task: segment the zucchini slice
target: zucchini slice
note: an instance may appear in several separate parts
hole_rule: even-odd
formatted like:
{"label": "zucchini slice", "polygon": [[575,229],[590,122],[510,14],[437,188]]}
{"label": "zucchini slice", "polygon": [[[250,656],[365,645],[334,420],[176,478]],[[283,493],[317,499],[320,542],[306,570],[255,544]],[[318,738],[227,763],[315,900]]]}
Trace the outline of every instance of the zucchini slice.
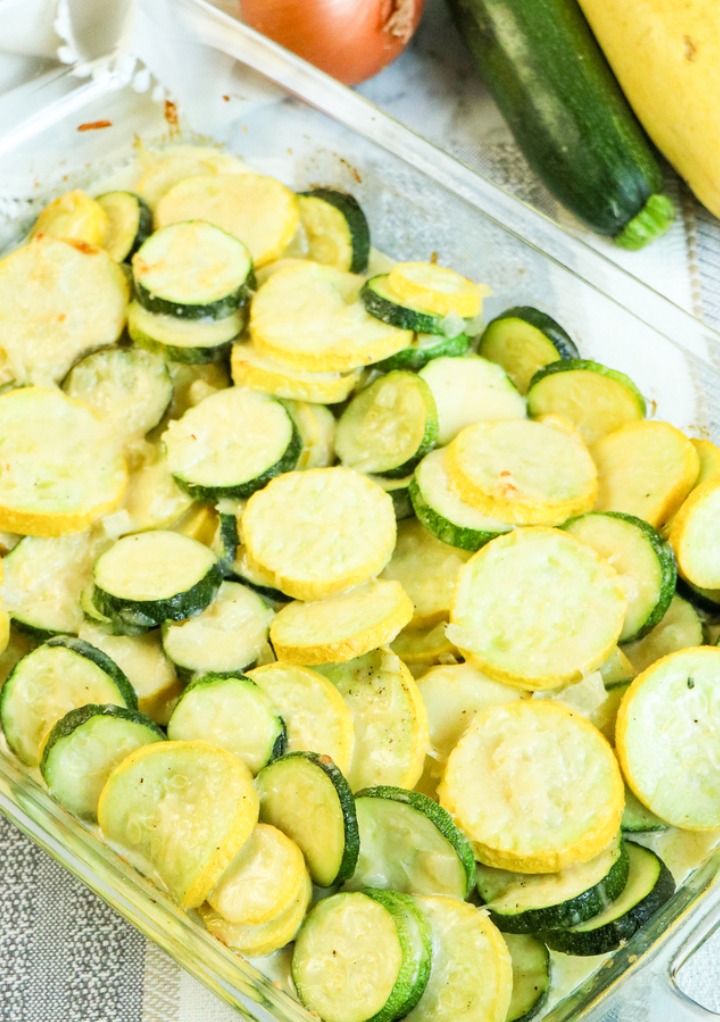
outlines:
{"label": "zucchini slice", "polygon": [[591,512],[572,519],[563,526],[574,537],[589,546],[610,563],[622,579],[628,598],[625,619],[619,641],[626,642],[639,639],[653,629],[663,618],[674,596],[677,579],[677,571],[672,550],[655,529],[645,521],[634,516],[616,512],[597,513]]}
{"label": "zucchini slice", "polygon": [[292,418],[282,404],[270,396],[240,387],[232,387],[207,397],[177,420],[171,421],[163,436],[170,471],[180,487],[196,498],[214,500],[226,497],[245,498],[265,486],[270,479],[294,468],[299,457],[301,442]]}
{"label": "zucchini slice", "polygon": [[252,669],[247,674],[269,697],[286,726],[286,752],[309,751],[330,757],[344,775],[348,774],[354,742],[354,729],[351,713],[337,688],[321,674],[309,668],[279,661]]}
{"label": "zucchini slice", "polygon": [[440,801],[473,843],[476,857],[483,864],[522,873],[556,873],[569,866],[589,861],[605,849],[619,831],[624,802],[624,783],[611,746],[590,723],[557,702],[531,699],[493,707],[478,714],[449,757],[438,792]]}
{"label": "zucchini slice", "polygon": [[256,661],[267,641],[273,612],[258,594],[247,587],[233,581],[223,581],[213,601],[199,614],[188,620],[164,624],[162,640],[165,653],[185,676],[212,674],[233,676]]}
{"label": "zucchini slice", "polygon": [[164,361],[149,352],[130,349],[112,348],[99,351],[87,356],[75,365],[63,383],[63,389],[72,398],[83,401],[93,409],[114,441],[135,439],[143,436],[159,423],[168,409],[173,395],[172,382]]}
{"label": "zucchini slice", "polygon": [[629,878],[621,895],[599,914],[588,920],[571,928],[541,930],[537,936],[551,948],[570,955],[592,956],[613,951],[630,939],[675,893],[675,884],[671,873],[662,861],[653,851],[640,845],[626,842],[629,864]]}
{"label": "zucchini slice", "polygon": [[208,905],[230,923],[245,925],[257,925],[269,922],[290,907],[297,898],[306,881],[307,873],[302,852],[290,838],[271,825],[259,823],[246,843],[222,876],[218,884],[208,896]]}
{"label": "zucchini slice", "polygon": [[72,190],[58,197],[46,205],[40,213],[31,233],[31,239],[42,235],[80,242],[99,247],[103,247],[109,231],[110,224],[106,212],[98,202],[81,190]]}
{"label": "zucchini slice", "polygon": [[442,357],[460,357],[466,355],[471,345],[471,338],[464,332],[451,337],[434,334],[416,333],[410,346],[377,363],[374,368],[382,372],[397,370],[419,371],[434,359]]}
{"label": "zucchini slice", "polygon": [[414,476],[411,474],[405,477],[396,479],[379,476],[370,476],[371,480],[376,483],[391,497],[397,521],[401,521],[413,517],[415,513],[410,495],[410,486]]}
{"label": "zucchini slice", "polygon": [[589,547],[563,531],[538,527],[519,530],[493,540],[461,567],[447,637],[463,651],[471,656],[480,668],[496,680],[531,690],[556,689],[597,668],[608,656],[616,644],[625,619],[627,601],[622,583],[615,570]]}
{"label": "zucchini slice", "polygon": [[235,755],[203,741],[185,742],[166,741],[143,747],[130,754],[113,770],[101,792],[98,807],[98,822],[106,838],[132,853],[142,856],[157,872],[182,908],[195,908],[202,904],[252,833],[258,819],[258,799],[249,770]]}
{"label": "zucchini slice", "polygon": [[476,880],[478,893],[492,920],[503,932],[518,933],[530,933],[547,928],[567,928],[583,922],[598,914],[622,893],[628,878],[629,862],[626,848],[619,835],[609,846],[587,862],[570,866],[558,873],[531,875],[501,870],[478,864]]}
{"label": "zucchini slice", "polygon": [[80,597],[84,587],[91,581],[94,544],[89,533],[75,533],[66,536],[53,538],[25,536],[4,559],[4,605],[19,628],[42,640],[57,634],[77,634],[83,622]]}
{"label": "zucchini slice", "polygon": [[476,284],[452,269],[434,263],[420,262],[399,262],[392,267],[388,275],[388,282],[391,289],[399,298],[433,314],[443,316],[456,315],[466,319],[473,319],[479,315],[487,288]]}
{"label": "zucchini slice", "polygon": [[269,761],[283,754],[285,743],[285,726],[272,701],[253,681],[243,676],[225,676],[209,674],[198,678],[189,685],[175,707],[168,723],[168,736],[171,740],[186,741],[202,739],[235,755],[242,760],[255,776]]}
{"label": "zucchini slice", "polygon": [[438,335],[442,337],[453,337],[465,333],[467,325],[465,319],[457,315],[437,314],[426,310],[398,294],[392,285],[389,274],[385,273],[371,277],[361,288],[360,298],[368,314],[377,320],[399,330]]}
{"label": "zucchini slice", "polygon": [[336,453],[343,464],[358,471],[397,478],[407,476],[422,458],[434,447],[438,432],[438,418],[434,399],[428,384],[413,372],[394,371],[377,379],[353,398],[338,421],[335,442]]}
{"label": "zucchini slice", "polygon": [[668,829],[669,825],[658,817],[643,805],[630,788],[626,788],[625,799],[625,807],[622,820],[622,832],[631,834],[664,831]]}
{"label": "zucchini slice", "polygon": [[334,448],[336,429],[336,420],[330,409],[321,404],[305,401],[287,400],[283,402],[299,433],[302,447],[297,466],[299,470],[328,467],[336,461]]}
{"label": "zucchini slice", "polygon": [[692,830],[704,830],[720,827],[720,774],[716,753],[720,732],[720,712],[714,687],[720,667],[720,648],[701,646],[682,650],[662,658],[637,677],[621,703],[616,726],[617,752],[628,784],[639,799],[656,815],[669,824]]}
{"label": "zucchini slice", "polygon": [[480,339],[478,353],[484,358],[497,363],[502,367],[521,394],[526,394],[532,379],[543,366],[561,360],[579,358],[579,352],[569,335],[552,317],[537,309],[527,306],[517,306],[509,309],[490,321]]}
{"label": "zucchini slice", "polygon": [[526,415],[525,402],[503,370],[495,364],[475,355],[458,358],[442,357],[433,360],[421,370],[420,376],[429,386],[435,399],[439,419],[438,444],[447,445],[462,429],[476,422],[512,419],[524,419]]}
{"label": "zucchini slice", "polygon": [[446,464],[451,487],[462,499],[487,515],[515,524],[558,525],[571,516],[592,509],[597,493],[597,470],[585,443],[576,431],[553,423],[516,419],[506,421],[478,422],[463,429],[447,448]]}
{"label": "zucchini slice", "polygon": [[199,175],[180,181],[168,190],[158,203],[155,213],[156,226],[161,228],[187,221],[206,221],[241,241],[249,250],[254,265],[260,267],[280,257],[295,235],[299,222],[299,205],[297,197],[280,182],[271,177],[252,173]]}
{"label": "zucchini slice", "polygon": [[406,1015],[418,1002],[427,985],[431,967],[432,945],[429,922],[408,896],[396,892],[368,890],[336,894],[318,903],[309,914],[296,940],[292,960],[292,975],[301,1003],[326,1022],[390,1022]]}
{"label": "zucchini slice", "polygon": [[337,404],[346,400],[358,384],[360,372],[311,372],[295,366],[290,367],[257,351],[251,343],[241,343],[233,345],[231,356],[232,377],[235,384],[267,393],[280,398],[326,404]]}
{"label": "zucchini slice", "polygon": [[136,693],[139,712],[151,718],[155,723],[165,726],[169,720],[170,714],[182,691],[174,666],[163,653],[159,630],[133,636],[112,634],[111,629],[99,621],[87,620],[79,629],[79,638],[89,643],[108,655],[124,672]]}
{"label": "zucchini slice", "polygon": [[63,379],[76,360],[96,348],[116,343],[124,328],[129,289],[124,272],[106,252],[85,242],[62,239],[43,234],[0,260],[0,334],[2,338],[3,356],[0,366],[0,385],[14,381],[15,386],[56,383]]}
{"label": "zucchini slice", "polygon": [[393,556],[381,574],[381,578],[399,582],[413,603],[412,628],[420,628],[434,625],[447,619],[454,597],[459,570],[469,557],[468,553],[440,541],[417,520],[411,519],[399,523],[397,541]]}
{"label": "zucchini slice", "polygon": [[94,822],[97,818],[97,807],[100,793],[110,773],[119,762],[136,749],[166,739],[163,731],[149,718],[133,710],[111,704],[104,705],[86,704],[70,711],[53,726],[45,743],[40,764],[40,770],[52,796],[69,812]]}
{"label": "zucchini slice", "polygon": [[417,467],[409,487],[410,498],[417,518],[427,530],[444,543],[460,549],[475,552],[495,537],[512,529],[511,525],[485,515],[459,497],[452,488],[446,465],[446,448],[441,448],[426,455]]}
{"label": "zucchini slice", "polygon": [[361,656],[391,641],[412,618],[413,610],[412,602],[399,582],[385,579],[372,579],[345,592],[312,602],[293,601],[279,610],[270,627],[270,639],[278,658],[288,663],[312,665],[333,662],[345,662]]}
{"label": "zucchini slice", "polygon": [[360,853],[354,874],[346,883],[346,889],[388,888],[410,894],[428,894],[445,895],[463,900],[471,894],[475,877],[475,863],[471,845],[445,810],[429,797],[418,792],[389,786],[379,786],[358,791],[355,797],[360,840]]}
{"label": "zucchini slice", "polygon": [[669,607],[662,619],[645,637],[624,647],[624,651],[631,663],[636,674],[644,671],[661,658],[678,651],[688,648],[702,645],[704,640],[702,621],[692,604],[676,594],[672,599]]}
{"label": "zucchini slice", "polygon": [[127,262],[152,232],[153,226],[152,212],[146,202],[137,194],[127,191],[118,190],[104,193],[96,197],[95,201],[104,211],[107,217],[107,230],[103,240],[99,242],[117,263]]}
{"label": "zucchini slice", "polygon": [[708,590],[720,589],[720,534],[718,530],[718,514],[720,507],[720,480],[709,480],[694,488],[675,516],[669,534],[669,539],[678,561],[679,568],[686,580],[696,587]]}
{"label": "zucchini slice", "polygon": [[248,250],[241,241],[210,223],[197,219],[167,226],[151,235],[132,257],[132,267],[135,297],[140,304],[150,312],[166,314],[182,319],[221,319],[234,313],[248,301],[252,272],[252,262]]}
{"label": "zucchini slice", "polygon": [[633,381],[623,373],[592,361],[579,359],[568,359],[554,362],[539,369],[531,379],[527,394],[528,414],[535,419],[549,414],[560,416],[571,422],[589,444],[631,422],[644,419],[646,412],[645,400]]}
{"label": "zucchini slice", "polygon": [[256,783],[260,799],[260,819],[280,829],[299,846],[305,856],[309,872],[315,884],[327,888],[352,876],[356,865],[359,851],[358,827],[354,798],[346,780],[330,759],[313,752],[294,752],[275,760],[259,772]]}
{"label": "zucchini slice", "polygon": [[298,261],[272,274],[258,290],[252,302],[250,317],[250,337],[257,351],[291,367],[316,372],[345,372],[382,360],[412,344],[412,332],[379,322],[367,313],[359,297],[363,278],[309,261]]}
{"label": "zucchini slice", "polygon": [[0,691],[0,721],[9,747],[24,764],[33,766],[39,763],[44,739],[53,725],[69,711],[87,703],[105,704],[110,703],[137,710],[136,696],[126,676],[108,656],[88,643],[70,637],[54,637],[19,660]]}
{"label": "zucchini slice", "polygon": [[629,424],[603,437],[593,445],[592,454],[598,468],[598,492],[595,510],[625,512],[644,519],[657,529],[676,513],[694,485],[699,471],[699,455],[690,441],[681,431],[664,421],[642,421]]}
{"label": "zucchini slice", "polygon": [[149,311],[136,301],[132,301],[127,309],[127,327],[129,335],[136,347],[145,349],[168,360],[195,365],[217,362],[227,356],[230,344],[243,330],[246,320],[246,313],[242,308],[218,319],[183,319],[173,315]]}
{"label": "zucchini slice", "polygon": [[98,558],[94,567],[94,604],[102,614],[130,625],[158,625],[167,620],[180,621],[199,613],[214,599],[221,582],[221,573],[214,554],[203,544],[175,532],[156,530],[123,537]]}
{"label": "zucchini slice", "polygon": [[261,957],[269,955],[289,944],[296,936],[304,920],[312,899],[313,892],[312,881],[304,868],[296,897],[287,908],[276,916],[263,923],[252,924],[234,923],[224,918],[207,903],[200,906],[199,912],[206,927],[212,934],[229,947],[249,957]]}
{"label": "zucchini slice", "polygon": [[315,262],[336,267],[337,269],[357,274],[363,273],[367,268],[370,246],[370,230],[365,214],[353,195],[327,188],[317,188],[298,195],[300,221],[307,240],[309,258]]}
{"label": "zucchini slice", "polygon": [[337,688],[349,707],[354,726],[355,740],[348,779],[353,790],[380,785],[388,785],[412,789],[421,776],[425,753],[429,743],[427,714],[415,681],[404,663],[388,649],[377,649],[353,661],[335,665],[323,665],[319,669]]}
{"label": "zucchini slice", "polygon": [[250,564],[267,572],[281,591],[299,600],[315,600],[330,596],[366,581],[379,573],[391,557],[396,542],[396,520],[391,499],[380,487],[365,476],[344,467],[337,466],[298,472],[289,472],[275,479],[251,497],[243,515],[243,537]]}
{"label": "zucchini slice", "polygon": [[536,1017],[546,1003],[551,989],[551,964],[548,948],[538,939],[528,934],[503,934],[512,962],[512,997],[505,1022],[527,1022]]}
{"label": "zucchini slice", "polygon": [[51,537],[84,530],[100,516],[116,509],[121,502],[127,483],[125,462],[115,445],[109,446],[103,425],[85,404],[66,397],[61,391],[42,387],[25,387],[0,395],[0,458],[4,467],[0,483],[0,528],[25,534]]}
{"label": "zucchini slice", "polygon": [[505,1022],[511,997],[513,978],[510,955],[504,940],[487,916],[474,906],[446,896],[418,896],[413,899],[430,921],[433,949],[431,975],[424,993],[416,1007],[406,1018],[412,1022],[437,1022],[442,1019],[457,1022]]}

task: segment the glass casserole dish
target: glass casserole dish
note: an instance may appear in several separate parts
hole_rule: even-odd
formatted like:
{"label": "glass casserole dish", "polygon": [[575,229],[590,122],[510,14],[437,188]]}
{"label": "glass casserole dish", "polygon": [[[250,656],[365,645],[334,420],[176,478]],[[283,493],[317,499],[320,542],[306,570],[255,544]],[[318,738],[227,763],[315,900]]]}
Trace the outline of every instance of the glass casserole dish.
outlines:
{"label": "glass casserole dish", "polygon": [[[26,90],[22,106],[0,105],[2,168],[0,175],[0,242],[6,246],[29,225],[41,203],[68,187],[89,184],[131,159],[134,137],[147,141],[214,140],[297,189],[319,183],[352,190],[367,213],[376,247],[391,256],[421,259],[436,250],[445,264],[492,286],[488,317],[510,304],[537,304],[549,309],[581,340],[583,353],[630,374],[662,418],[693,434],[720,439],[720,376],[716,370],[720,337],[597,254],[396,123],[358,96],[329,80],[199,0],[146,0],[138,14],[138,33],[146,40],[146,61],[160,86],[154,90],[145,70],[124,53],[97,63],[86,80],[65,72]],[[0,810],[54,857],[247,1018],[288,1022],[312,1017],[262,973],[226,949],[82,825],[60,809],[5,751],[0,756]],[[542,1017],[555,1022],[579,1018],[609,1022],[706,1017],[706,1013],[678,995],[672,978],[720,917],[716,886],[720,852],[696,856],[697,867],[668,905],[634,938]],[[178,124],[174,106],[163,102],[165,93],[177,103]]]}

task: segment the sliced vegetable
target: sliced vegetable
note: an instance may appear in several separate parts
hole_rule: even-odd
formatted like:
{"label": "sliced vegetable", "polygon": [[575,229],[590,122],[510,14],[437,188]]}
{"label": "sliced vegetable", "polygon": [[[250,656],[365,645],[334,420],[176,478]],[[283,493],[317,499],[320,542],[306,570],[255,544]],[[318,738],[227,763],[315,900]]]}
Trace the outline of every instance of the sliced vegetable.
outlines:
{"label": "sliced vegetable", "polygon": [[349,404],[338,421],[335,443],[337,455],[343,464],[358,471],[399,478],[409,474],[434,445],[438,434],[438,421],[436,405],[429,386],[416,374],[404,371],[394,371],[381,377],[362,390]]}
{"label": "sliced vegetable", "polygon": [[624,652],[632,664],[634,671],[638,673],[645,670],[661,658],[671,653],[690,647],[698,646],[703,643],[703,626],[697,612],[691,603],[676,595],[672,599],[669,607],[661,621],[643,638],[624,647]]}
{"label": "sliced vegetable", "polygon": [[264,392],[280,398],[335,404],[345,401],[357,385],[360,374],[354,370],[346,372],[314,372],[287,365],[257,351],[251,343],[241,343],[233,346],[231,360],[233,380],[237,385]]}
{"label": "sliced vegetable", "polygon": [[447,448],[446,465],[451,488],[465,501],[489,516],[516,524],[557,525],[572,515],[592,509],[597,493],[597,471],[586,445],[578,433],[552,423],[517,419],[497,422],[478,422],[463,429]]}
{"label": "sliced vegetable", "polygon": [[416,333],[410,346],[376,364],[375,368],[383,372],[397,369],[419,371],[430,361],[440,357],[459,357],[467,354],[471,344],[471,338],[465,333],[456,334],[452,337],[435,334]]}
{"label": "sliced vegetable", "polygon": [[658,817],[639,801],[631,789],[626,788],[625,799],[625,807],[622,820],[622,831],[629,834],[664,831],[668,829],[669,825]]}
{"label": "sliced vegetable", "polygon": [[167,727],[168,739],[180,741],[190,741],[201,739],[234,754],[243,761],[255,776],[268,762],[283,753],[285,744],[285,730],[284,723],[271,700],[253,681],[243,676],[224,676],[209,674],[195,679],[185,690],[172,713]]}
{"label": "sliced vegetable", "polygon": [[102,205],[80,190],[73,190],[62,195],[52,201],[41,211],[33,228],[31,237],[37,237],[42,235],[81,242],[100,247],[104,246],[110,227],[109,219]]}
{"label": "sliced vegetable", "polygon": [[720,505],[720,480],[710,480],[694,488],[673,519],[669,540],[677,558],[679,568],[686,580],[696,587],[713,590],[720,587],[720,558],[718,554],[720,546],[717,522]]}
{"label": "sliced vegetable", "polygon": [[280,609],[270,625],[270,639],[278,657],[286,662],[310,665],[351,660],[390,642],[411,619],[413,612],[412,602],[398,581],[383,579],[374,579],[354,587],[349,591],[311,602],[293,602]]}
{"label": "sliced vegetable", "polygon": [[621,581],[614,569],[587,546],[560,530],[538,528],[517,530],[490,542],[461,568],[447,636],[493,679],[531,690],[555,689],[595,669],[606,659],[617,642],[626,614],[627,601]]}
{"label": "sliced vegetable", "polygon": [[126,464],[115,446],[109,447],[102,424],[85,404],[68,398],[59,390],[41,387],[24,387],[0,395],[0,456],[4,470],[0,482],[0,527],[30,535],[57,536],[85,529],[100,516],[114,510],[121,502],[127,483]]}
{"label": "sliced vegetable", "polygon": [[204,741],[182,742],[168,741],[142,747],[124,759],[111,773],[101,793],[98,808],[98,820],[105,837],[133,853],[138,853],[152,865],[182,908],[194,908],[202,904],[252,833],[258,819],[258,799],[249,770],[237,757]]}
{"label": "sliced vegetable", "polygon": [[297,938],[292,959],[292,976],[301,1002],[327,1022],[388,1022],[406,1015],[418,1002],[427,985],[431,969],[432,941],[428,920],[411,898],[398,892],[368,889],[362,892],[336,894],[320,902],[309,914]]}
{"label": "sliced vegetable", "polygon": [[567,332],[550,316],[534,307],[519,306],[508,309],[490,321],[480,339],[478,353],[484,358],[497,363],[502,367],[521,394],[526,394],[532,378],[544,366],[557,360],[579,358],[579,352]]}
{"label": "sliced vegetable", "polygon": [[313,882],[322,887],[329,887],[353,875],[359,851],[359,838],[354,800],[346,780],[330,759],[313,752],[295,752],[283,756],[264,768],[257,777],[261,820],[278,828],[297,844],[305,856]]}
{"label": "sliced vegetable", "polygon": [[300,219],[308,243],[308,255],[311,260],[353,273],[362,273],[366,270],[370,248],[370,233],[367,220],[357,200],[350,194],[327,188],[316,188],[298,195]]}
{"label": "sliced vegetable", "polygon": [[631,422],[643,419],[646,414],[645,400],[633,381],[623,373],[592,361],[580,359],[568,359],[554,362],[539,369],[531,379],[527,393],[528,414],[535,419],[548,414],[561,416],[571,422],[589,444]]}
{"label": "sliced vegetable", "polygon": [[135,345],[161,356],[167,360],[194,365],[213,363],[226,357],[230,343],[242,332],[246,319],[246,313],[242,308],[218,319],[189,319],[158,312],[151,312],[136,301],[132,301],[127,309],[127,327],[129,335]]}
{"label": "sliced vegetable", "polygon": [[118,263],[127,262],[152,232],[153,222],[152,213],[148,205],[140,196],[128,191],[110,191],[97,196],[95,200],[104,211],[107,217],[107,229],[103,239],[99,242]]}
{"label": "sliced vegetable", "polygon": [[361,789],[355,796],[360,840],[360,853],[354,874],[346,883],[346,889],[387,888],[413,894],[430,894],[445,895],[463,900],[469,896],[475,880],[475,865],[472,847],[445,810],[430,798],[418,792],[389,786]]}
{"label": "sliced vegetable", "polygon": [[601,852],[619,832],[624,800],[624,786],[617,762],[607,741],[585,720],[557,702],[532,699],[495,706],[477,715],[451,754],[438,791],[440,801],[473,843],[476,857],[485,864],[524,873],[555,873],[574,864],[587,862]]}
{"label": "sliced vegetable", "polygon": [[87,704],[70,711],[54,725],[45,742],[39,768],[51,794],[67,811],[92,821],[97,820],[97,807],[100,793],[112,769],[135,749],[166,739],[163,731],[147,717],[133,710],[112,704],[104,705]]}
{"label": "sliced vegetable", "polygon": [[132,268],[136,300],[148,311],[186,319],[221,319],[234,313],[248,301],[248,288],[252,272],[252,262],[248,250],[241,241],[210,223],[197,218],[167,226],[151,235],[132,258]]}
{"label": "sliced vegetable", "polygon": [[413,300],[405,298],[394,289],[389,274],[380,274],[370,278],[363,286],[360,295],[363,305],[371,317],[399,330],[453,337],[464,332],[466,325],[464,319],[458,316],[450,317],[425,310]]}
{"label": "sliced vegetable", "polygon": [[548,948],[536,938],[528,934],[502,934],[512,959],[512,996],[505,1022],[530,1022],[542,1009],[547,1001],[551,986],[551,963]]}
{"label": "sliced vegetable", "polygon": [[602,912],[585,922],[568,929],[541,930],[538,935],[551,949],[574,955],[596,955],[615,950],[636,933],[674,894],[675,886],[671,873],[659,857],[650,849],[628,842],[627,847],[630,866],[629,878],[622,894]]}

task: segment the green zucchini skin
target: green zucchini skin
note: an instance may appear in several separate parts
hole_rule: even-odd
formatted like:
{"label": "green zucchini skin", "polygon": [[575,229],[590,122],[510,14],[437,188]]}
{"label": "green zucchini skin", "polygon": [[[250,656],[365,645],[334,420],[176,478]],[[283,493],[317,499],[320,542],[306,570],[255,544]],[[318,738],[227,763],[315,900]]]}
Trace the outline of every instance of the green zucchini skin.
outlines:
{"label": "green zucchini skin", "polygon": [[673,204],[662,193],[663,175],[651,147],[612,74],[575,0],[448,0],[452,14],[480,72],[529,163],[559,201],[598,233],[614,237],[623,247],[638,248],[663,232],[672,220]]}

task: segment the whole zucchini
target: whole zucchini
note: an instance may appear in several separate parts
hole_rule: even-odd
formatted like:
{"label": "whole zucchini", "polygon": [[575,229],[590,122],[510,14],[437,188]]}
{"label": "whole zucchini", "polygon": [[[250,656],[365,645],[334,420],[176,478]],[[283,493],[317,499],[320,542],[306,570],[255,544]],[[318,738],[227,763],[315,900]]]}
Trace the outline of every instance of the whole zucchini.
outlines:
{"label": "whole zucchini", "polygon": [[670,199],[662,193],[663,176],[652,149],[619,88],[575,0],[448,0],[451,12],[479,70],[529,163],[559,201],[598,233],[609,235],[624,248],[637,249],[666,231],[675,213]]}
{"label": "whole zucchini", "polygon": [[715,216],[720,217],[720,112],[720,14],[716,0],[696,0],[692,3],[681,3],[676,0],[656,0],[652,4],[628,2],[624,0],[579,0],[601,47],[637,116],[658,148],[686,181],[697,197]]}

